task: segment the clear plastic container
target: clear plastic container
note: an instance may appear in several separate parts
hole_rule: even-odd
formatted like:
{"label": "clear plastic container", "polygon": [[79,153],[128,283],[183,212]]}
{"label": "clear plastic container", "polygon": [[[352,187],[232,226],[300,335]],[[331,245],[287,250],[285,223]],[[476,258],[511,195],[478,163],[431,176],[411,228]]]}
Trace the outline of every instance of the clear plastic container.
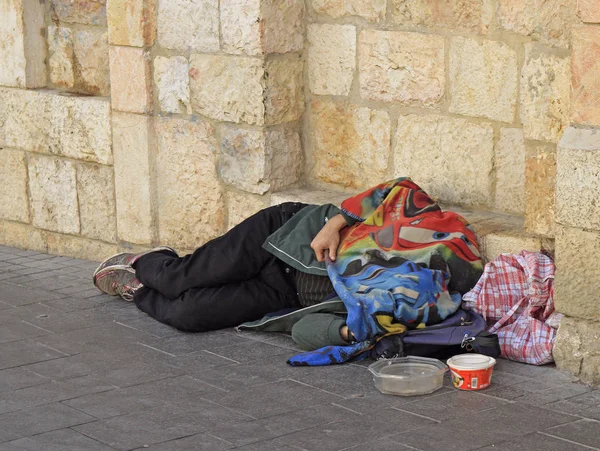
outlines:
{"label": "clear plastic container", "polygon": [[376,387],[381,393],[403,396],[408,396],[421,395],[431,393],[442,387],[444,374],[449,369],[444,363],[437,359],[412,356],[389,359],[381,359],[372,364],[368,367],[373,375],[373,379]]}

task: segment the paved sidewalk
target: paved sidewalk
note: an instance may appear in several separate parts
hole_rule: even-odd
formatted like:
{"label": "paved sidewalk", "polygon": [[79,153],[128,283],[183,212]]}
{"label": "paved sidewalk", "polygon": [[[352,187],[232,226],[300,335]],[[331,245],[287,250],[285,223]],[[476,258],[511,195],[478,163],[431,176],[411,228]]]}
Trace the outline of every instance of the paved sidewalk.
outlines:
{"label": "paved sidewalk", "polygon": [[406,398],[380,395],[374,387],[365,363],[319,368],[291,368],[284,361],[298,350],[287,336],[276,334],[238,333],[232,330],[200,334],[182,334],[149,318],[131,304],[99,293],[91,284],[91,275],[97,263],[0,247],[0,449],[4,451],[23,450],[127,450],[131,449],[168,450],[368,450],[579,450],[600,449],[600,391],[571,381],[570,377],[550,367],[536,367],[500,360],[494,372],[493,386],[481,392],[461,392],[452,388],[448,379],[444,388],[430,396]]}

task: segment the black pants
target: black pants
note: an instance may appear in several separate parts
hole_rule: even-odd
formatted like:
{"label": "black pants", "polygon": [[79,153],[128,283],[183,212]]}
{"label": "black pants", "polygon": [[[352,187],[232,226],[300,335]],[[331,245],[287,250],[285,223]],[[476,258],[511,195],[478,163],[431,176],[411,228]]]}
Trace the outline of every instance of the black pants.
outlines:
{"label": "black pants", "polygon": [[200,332],[236,326],[246,321],[256,320],[271,312],[286,308],[299,306],[293,271],[281,261],[262,248],[265,239],[280,227],[305,205],[300,203],[287,203],[264,209],[242,222],[224,235],[204,244],[193,253],[181,258],[167,251],[153,252],[141,257],[134,265],[138,279],[145,285],[135,293],[134,301],[138,308],[159,321],[184,331]]}

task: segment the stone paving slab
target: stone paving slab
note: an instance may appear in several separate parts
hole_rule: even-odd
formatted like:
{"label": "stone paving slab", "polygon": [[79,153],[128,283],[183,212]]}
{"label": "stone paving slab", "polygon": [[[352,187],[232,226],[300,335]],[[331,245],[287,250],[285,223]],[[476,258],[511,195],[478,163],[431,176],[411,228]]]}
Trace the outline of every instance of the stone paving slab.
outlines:
{"label": "stone paving slab", "polygon": [[322,368],[292,368],[284,362],[299,350],[287,335],[226,330],[200,334],[184,334],[150,319],[131,304],[99,293],[90,283],[96,263],[0,246],[0,450],[8,450],[181,450],[410,450],[600,450],[600,389],[583,385],[551,366],[538,367],[500,360],[495,368],[493,386],[481,392],[456,391],[447,378],[441,390],[422,397],[396,397],[380,394],[374,387],[365,362]]}

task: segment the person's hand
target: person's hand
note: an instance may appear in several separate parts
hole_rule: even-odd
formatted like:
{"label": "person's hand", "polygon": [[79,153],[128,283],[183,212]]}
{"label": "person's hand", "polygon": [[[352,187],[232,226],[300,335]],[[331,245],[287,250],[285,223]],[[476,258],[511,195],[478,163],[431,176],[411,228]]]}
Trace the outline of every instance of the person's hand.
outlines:
{"label": "person's hand", "polygon": [[340,213],[329,220],[323,227],[315,237],[311,243],[311,247],[314,251],[318,262],[322,262],[327,257],[333,261],[335,261],[340,240],[340,230],[347,225],[344,218]]}

